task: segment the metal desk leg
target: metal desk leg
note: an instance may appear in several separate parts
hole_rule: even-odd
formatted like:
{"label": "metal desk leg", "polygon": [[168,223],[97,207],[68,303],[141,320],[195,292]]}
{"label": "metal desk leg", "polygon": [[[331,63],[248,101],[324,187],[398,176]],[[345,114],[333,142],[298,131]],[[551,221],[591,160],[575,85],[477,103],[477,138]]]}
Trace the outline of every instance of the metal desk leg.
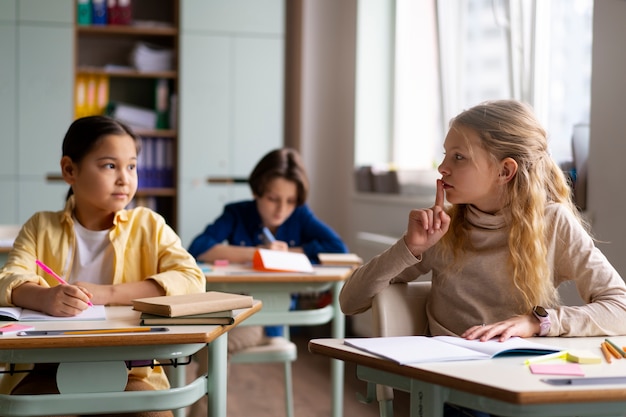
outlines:
{"label": "metal desk leg", "polygon": [[[166,371],[171,387],[183,387],[186,383],[186,366],[178,366],[171,368],[167,368]],[[172,409],[174,417],[185,417],[186,413],[186,408]]]}
{"label": "metal desk leg", "polygon": [[443,417],[443,408],[449,394],[449,390],[440,386],[426,383],[412,379],[410,381],[410,417]]}
{"label": "metal desk leg", "polygon": [[[332,392],[332,417],[343,417],[343,402],[344,372],[345,364],[342,360],[332,359],[331,364]],[[342,281],[333,283],[332,297],[332,301],[334,312],[334,317],[332,323],[332,338],[345,338],[345,317],[341,311],[339,303],[339,294],[343,285]]]}
{"label": "metal desk leg", "polygon": [[207,385],[208,401],[208,417],[227,417],[227,340],[228,334],[226,333],[207,345],[208,349],[209,361]]}

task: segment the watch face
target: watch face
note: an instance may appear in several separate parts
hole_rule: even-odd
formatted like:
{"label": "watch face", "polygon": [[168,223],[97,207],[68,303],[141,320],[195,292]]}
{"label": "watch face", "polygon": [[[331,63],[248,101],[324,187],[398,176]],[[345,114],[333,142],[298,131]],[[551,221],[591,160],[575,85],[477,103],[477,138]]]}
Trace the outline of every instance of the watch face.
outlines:
{"label": "watch face", "polygon": [[547,311],[542,307],[540,306],[535,306],[533,310],[535,314],[541,317],[547,317],[548,315]]}

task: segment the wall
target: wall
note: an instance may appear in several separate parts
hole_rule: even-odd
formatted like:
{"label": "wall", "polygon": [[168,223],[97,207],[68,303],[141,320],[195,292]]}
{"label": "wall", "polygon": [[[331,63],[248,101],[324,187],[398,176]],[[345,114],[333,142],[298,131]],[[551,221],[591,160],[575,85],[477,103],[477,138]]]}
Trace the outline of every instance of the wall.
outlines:
{"label": "wall", "polygon": [[351,210],[349,197],[352,193],[353,142],[354,134],[354,72],[355,64],[356,0],[303,0],[302,62],[301,143],[301,152],[312,184],[309,202],[316,215],[331,226],[345,239],[348,246],[352,246],[350,222]]}
{"label": "wall", "polygon": [[0,83],[0,124],[3,128],[0,144],[0,223],[11,224],[22,224],[37,210],[58,210],[63,207],[67,187],[66,183],[50,183],[46,181],[46,173],[58,172],[62,138],[72,118],[73,76],[73,0],[54,0],[43,2],[32,0],[0,0]]}
{"label": "wall", "polygon": [[284,0],[246,0],[228,1],[185,0],[181,5],[180,119],[179,169],[178,186],[179,224],[177,230],[185,247],[189,246],[193,238],[222,213],[224,203],[252,198],[248,184],[207,184],[207,177],[227,177],[246,178],[259,159],[270,150],[281,146],[283,137],[284,23]]}
{"label": "wall", "polygon": [[626,50],[622,42],[626,37],[626,27],[623,23],[626,13],[626,0],[596,0],[594,5],[591,112],[588,190],[588,210],[592,219],[595,237],[599,240],[598,245],[607,257],[625,279],[626,276],[626,217],[623,211],[626,206],[626,166],[623,161],[626,150],[626,144],[623,120],[626,112]]}
{"label": "wall", "polygon": [[[357,244],[357,233],[362,224],[367,224],[379,234],[396,235],[407,219],[390,208],[384,197],[377,201],[355,196],[353,192],[352,168],[354,111],[353,91],[357,0],[337,2],[330,0],[305,0],[304,86],[303,103],[303,152],[315,183],[325,184],[324,188],[314,187],[311,197],[311,205],[320,216],[339,231],[352,248]],[[626,154],[626,144],[622,120],[626,106],[626,53],[621,40],[626,38],[626,26],[622,25],[626,12],[626,0],[603,0],[594,2],[594,30],[588,195],[588,212],[599,247],[622,276],[626,277],[626,222],[622,209],[626,204],[625,167],[622,156]]]}

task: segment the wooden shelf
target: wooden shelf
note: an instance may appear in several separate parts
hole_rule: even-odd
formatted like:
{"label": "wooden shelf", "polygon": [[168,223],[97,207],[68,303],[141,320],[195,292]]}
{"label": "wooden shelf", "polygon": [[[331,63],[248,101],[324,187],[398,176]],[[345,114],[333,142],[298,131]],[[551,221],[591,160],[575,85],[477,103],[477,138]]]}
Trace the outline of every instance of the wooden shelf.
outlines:
{"label": "wooden shelf", "polygon": [[92,75],[106,75],[110,77],[131,78],[156,78],[175,79],[179,76],[176,71],[142,72],[135,69],[129,68],[112,69],[104,67],[97,67],[81,66],[76,69],[77,74]]}
{"label": "wooden shelf", "polygon": [[155,36],[174,37],[178,35],[178,29],[174,27],[170,27],[131,25],[126,26],[120,25],[93,25],[89,26],[78,26],[76,31],[78,35],[94,35],[113,36],[117,35],[145,37],[146,36]]}
{"label": "wooden shelf", "polygon": [[177,131],[173,130],[163,130],[153,129],[155,130],[147,129],[134,129],[134,133],[139,136],[153,137],[174,138],[178,137]]}
{"label": "wooden shelf", "polygon": [[[89,97],[90,83],[96,83],[96,95],[104,91],[104,100],[148,110],[156,109],[158,95],[155,88],[160,80],[167,80],[167,103],[171,103],[170,96],[178,94],[179,30],[179,0],[133,0],[132,16],[134,25],[74,25],[75,60],[74,69],[76,79],[87,94],[78,97]],[[177,229],[177,203],[178,191],[176,185],[177,170],[175,158],[178,154],[178,129],[147,129],[135,128],[134,132],[141,138],[143,150],[139,156],[138,171],[141,180],[157,164],[163,164],[165,159],[173,162],[171,178],[145,181],[150,187],[138,188],[133,204],[149,207],[160,213],[173,228]],[[131,57],[138,46],[142,44],[172,52],[171,66],[161,65],[155,67],[157,71],[139,71],[133,67],[138,64]],[[47,181],[64,181],[59,173],[47,174]],[[92,111],[93,105],[87,105],[87,112],[76,111],[77,115]],[[104,103],[96,101],[101,109]]]}

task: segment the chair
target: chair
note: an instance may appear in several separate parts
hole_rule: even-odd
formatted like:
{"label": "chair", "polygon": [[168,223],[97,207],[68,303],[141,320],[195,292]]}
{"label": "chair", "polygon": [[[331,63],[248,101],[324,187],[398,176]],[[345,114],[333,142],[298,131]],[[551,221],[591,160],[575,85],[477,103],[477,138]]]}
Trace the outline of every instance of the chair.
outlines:
{"label": "chair", "polygon": [[[427,335],[428,324],[426,316],[426,303],[431,286],[431,281],[419,281],[417,282],[392,284],[374,297],[372,305],[373,333],[375,337],[416,335]],[[371,402],[374,396],[374,392],[379,405],[379,412],[381,417],[393,417],[393,388],[381,385],[375,386],[369,382],[367,398],[363,398],[363,402]]]}
{"label": "chair", "polygon": [[283,326],[284,336],[271,337],[269,344],[242,349],[231,355],[230,363],[283,363],[284,367],[285,383],[285,405],[287,417],[294,417],[294,412],[292,378],[292,362],[297,359],[297,347],[289,338],[289,326]]}

